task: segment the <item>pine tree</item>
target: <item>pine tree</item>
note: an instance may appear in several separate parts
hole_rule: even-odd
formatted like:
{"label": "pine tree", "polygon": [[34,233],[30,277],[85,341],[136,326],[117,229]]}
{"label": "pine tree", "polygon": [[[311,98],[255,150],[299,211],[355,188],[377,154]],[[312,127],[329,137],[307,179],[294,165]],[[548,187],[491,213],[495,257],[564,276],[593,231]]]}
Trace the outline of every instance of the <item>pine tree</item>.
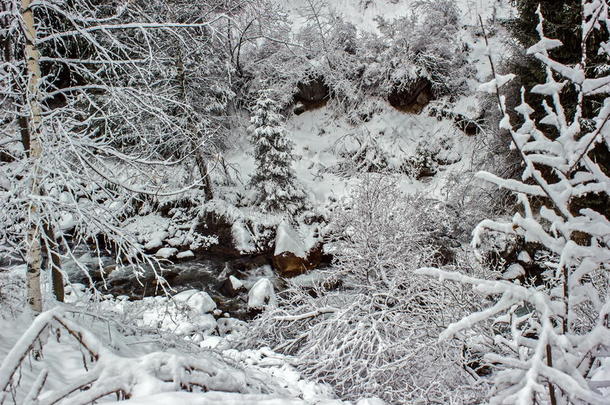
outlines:
{"label": "pine tree", "polygon": [[305,207],[305,194],[302,188],[298,185],[295,173],[291,166],[295,158],[292,150],[294,145],[287,137],[276,102],[266,93],[262,93],[256,103],[251,120],[251,141],[254,145],[254,155],[256,162],[256,169],[250,183],[255,192],[254,203],[267,212],[280,212],[295,215],[301,212]]}
{"label": "pine tree", "polygon": [[[549,54],[555,61],[567,65],[575,65],[581,62],[583,55],[581,44],[582,32],[582,13],[580,0],[516,0],[514,3],[517,13],[515,17],[506,21],[506,25],[517,44],[519,51],[507,63],[507,70],[517,75],[518,81],[508,85],[513,89],[508,96],[508,106],[513,108],[520,103],[520,86],[526,89],[526,100],[534,110],[533,117],[540,120],[545,114],[542,104],[543,98],[530,90],[539,83],[544,81],[546,77],[545,66],[533,56],[525,54],[521,49],[527,49],[537,43],[539,39],[537,28],[539,23],[536,12],[539,6],[544,17],[544,29],[548,36],[562,42],[563,46],[549,50]],[[591,77],[602,76],[607,69],[608,62],[605,55],[588,52],[587,57],[586,73]],[[588,33],[585,39],[588,49],[598,49],[601,43],[607,40],[608,33],[603,29]],[[577,105],[576,92],[567,89],[561,96],[568,112],[572,112],[570,105]],[[583,105],[583,118],[589,118],[594,114],[594,110],[602,100],[598,97],[590,100],[587,104]]]}

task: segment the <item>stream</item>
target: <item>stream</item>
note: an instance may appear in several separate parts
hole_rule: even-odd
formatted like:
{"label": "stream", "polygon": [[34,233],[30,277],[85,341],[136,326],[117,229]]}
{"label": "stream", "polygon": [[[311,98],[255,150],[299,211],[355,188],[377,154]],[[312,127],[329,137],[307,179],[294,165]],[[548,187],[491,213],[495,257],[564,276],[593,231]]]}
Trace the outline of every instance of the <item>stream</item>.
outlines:
{"label": "stream", "polygon": [[[252,315],[247,309],[247,292],[242,292],[231,298],[222,288],[224,280],[231,274],[239,278],[247,285],[262,277],[270,278],[273,283],[277,285],[278,280],[270,266],[264,264],[260,259],[251,263],[246,259],[227,261],[220,258],[206,259],[197,259],[164,265],[162,276],[166,279],[172,290],[168,292],[173,294],[192,289],[203,291],[209,294],[217,304],[219,309],[238,319],[250,319]],[[137,300],[146,297],[166,294],[159,286],[153,271],[148,268],[138,278],[132,268],[128,266],[117,270],[110,263],[110,259],[102,258],[106,274],[103,280],[99,271],[90,271],[96,288],[103,294],[110,294],[114,296],[127,296],[131,300]],[[65,262],[64,268],[71,282],[89,285],[88,277],[71,262]],[[85,262],[88,268],[95,268],[97,259],[90,259],[86,256],[80,258],[80,262]],[[247,267],[242,269],[238,267]]]}

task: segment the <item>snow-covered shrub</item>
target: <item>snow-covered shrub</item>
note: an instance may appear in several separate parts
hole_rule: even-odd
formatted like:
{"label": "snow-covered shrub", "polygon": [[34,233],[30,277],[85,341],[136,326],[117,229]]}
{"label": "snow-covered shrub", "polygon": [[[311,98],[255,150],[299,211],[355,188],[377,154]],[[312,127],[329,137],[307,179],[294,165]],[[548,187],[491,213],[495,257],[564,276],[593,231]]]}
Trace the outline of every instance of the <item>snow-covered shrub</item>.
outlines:
{"label": "snow-covered shrub", "polygon": [[435,175],[437,173],[439,165],[436,159],[437,152],[434,151],[421,144],[417,146],[414,155],[409,157],[405,162],[403,170],[411,177],[415,179],[419,179]]}
{"label": "snow-covered shrub", "polygon": [[410,153],[408,157],[402,159],[401,164],[400,171],[408,175],[413,178],[418,179],[425,177],[433,176],[440,170],[441,166],[455,163],[461,159],[460,152],[456,151],[456,140],[455,136],[451,136],[447,128],[434,131],[429,131],[423,136],[416,141],[414,151]]}
{"label": "snow-covered shrub", "polygon": [[[610,329],[610,282],[608,268],[610,261],[610,222],[607,215],[594,209],[598,200],[609,202],[609,179],[603,162],[594,158],[595,148],[608,155],[608,121],[610,117],[610,76],[590,78],[591,72],[583,66],[588,61],[587,42],[590,35],[606,35],[610,27],[609,4],[599,0],[582,0],[581,64],[569,66],[551,58],[549,51],[562,45],[561,41],[545,37],[543,16],[539,9],[538,42],[527,50],[545,66],[546,81],[534,87],[532,92],[543,97],[544,116],[538,120],[531,118],[535,110],[526,103],[526,91],[522,92],[521,104],[515,109],[521,118],[521,125],[513,125],[508,111],[505,97],[499,94],[500,87],[513,76],[496,76],[480,89],[496,95],[502,116],[500,127],[510,133],[513,148],[517,150],[523,163],[523,174],[520,180],[505,179],[483,171],[479,177],[514,192],[522,209],[508,221],[483,220],[475,230],[473,242],[477,246],[486,232],[498,232],[540,245],[549,253],[540,252],[546,267],[543,282],[535,286],[517,282],[484,280],[468,275],[426,268],[419,272],[473,285],[483,295],[497,297],[492,306],[474,313],[451,325],[441,336],[447,338],[468,330],[476,323],[490,319],[503,327],[495,337],[493,349],[485,358],[497,368],[491,403],[608,404],[608,380]],[[604,96],[603,104],[591,112],[583,107],[590,98]],[[579,101],[577,105],[564,105],[564,94],[572,90]],[[610,50],[607,42],[589,52],[608,55]],[[527,261],[526,251],[518,255]]]}
{"label": "snow-covered shrub", "polygon": [[460,152],[455,149],[455,137],[450,136],[445,128],[436,129],[432,131],[426,131],[414,140],[401,136],[394,131],[380,131],[373,133],[365,128],[347,134],[337,139],[333,146],[333,152],[342,158],[334,165],[327,169],[340,175],[351,176],[363,173],[403,173],[417,179],[427,176],[432,176],[438,171],[440,166],[452,164],[461,159]]}
{"label": "snow-covered shrub", "polygon": [[455,229],[456,238],[461,242],[466,243],[472,238],[471,231],[482,220],[488,216],[495,214],[494,207],[503,205],[501,201],[497,201],[499,196],[492,190],[482,187],[481,182],[474,178],[472,170],[468,170],[445,173],[443,186],[440,191],[443,195],[443,199],[450,213]]}
{"label": "snow-covered shrub", "polygon": [[306,20],[294,38],[308,50],[302,56],[307,67],[306,74],[301,73],[297,80],[302,81],[311,76],[322,78],[328,90],[330,103],[333,108],[353,122],[360,122],[359,115],[366,115],[359,110],[363,100],[360,79],[363,68],[364,52],[365,44],[360,33],[356,27],[331,11],[325,1],[306,1],[301,9],[302,18]]}
{"label": "snow-covered shrub", "polygon": [[295,159],[292,151],[293,145],[288,138],[275,102],[271,99],[267,93],[263,93],[256,103],[251,120],[251,140],[254,145],[254,155],[257,165],[256,170],[250,182],[255,191],[254,204],[260,206],[263,211],[285,213],[291,215],[295,215],[303,211],[305,207],[305,193],[297,181],[292,164]]}
{"label": "snow-covered shrub", "polygon": [[[275,88],[282,107],[293,103],[292,96],[299,93],[299,84],[305,83],[312,78],[321,79],[327,88],[330,107],[354,124],[368,119],[379,107],[370,101],[372,97],[385,100],[392,91],[404,91],[422,78],[435,96],[459,93],[465,89],[465,79],[470,73],[463,44],[459,37],[459,11],[452,1],[446,0],[439,1],[423,0],[409,5],[411,9],[408,16],[394,20],[378,19],[379,33],[364,32],[332,11],[324,1],[308,1],[301,3],[300,29],[290,35],[283,31],[279,41],[261,41],[251,58],[260,62],[251,65],[251,70],[261,83],[254,83],[254,91],[260,90],[260,85]],[[285,46],[277,46],[280,41],[285,41]]]}
{"label": "snow-covered shrub", "polygon": [[373,395],[392,402],[407,402],[425,397],[432,401],[447,403],[456,398],[470,396],[460,388],[472,378],[463,367],[463,343],[457,340],[437,345],[435,335],[449,322],[459,318],[471,304],[467,290],[434,283],[413,274],[413,270],[422,264],[434,262],[436,250],[432,247],[437,233],[444,233],[446,216],[438,207],[422,198],[404,195],[395,182],[378,175],[368,175],[355,191],[351,200],[335,213],[335,236],[329,245],[334,258],[334,265],[313,289],[294,285],[277,296],[279,306],[263,313],[248,331],[250,344],[272,346],[278,350],[295,356],[297,367],[307,375],[331,385],[340,396],[350,399]]}
{"label": "snow-covered shrub", "polygon": [[463,43],[458,36],[460,12],[453,0],[421,0],[413,3],[413,10],[406,16],[389,22],[378,17],[378,24],[383,36],[379,39],[372,38],[374,47],[380,49],[374,63],[370,64],[364,74],[388,93],[394,89],[405,88],[420,78],[425,78],[431,82],[432,89],[437,96],[458,93],[464,90],[465,78],[470,75]]}
{"label": "snow-covered shrub", "polygon": [[377,172],[383,172],[388,168],[390,155],[378,138],[380,135],[375,136],[367,131],[360,131],[355,133],[346,135],[337,141],[334,147],[336,154],[343,158],[332,170],[340,174],[351,176],[358,173]]}

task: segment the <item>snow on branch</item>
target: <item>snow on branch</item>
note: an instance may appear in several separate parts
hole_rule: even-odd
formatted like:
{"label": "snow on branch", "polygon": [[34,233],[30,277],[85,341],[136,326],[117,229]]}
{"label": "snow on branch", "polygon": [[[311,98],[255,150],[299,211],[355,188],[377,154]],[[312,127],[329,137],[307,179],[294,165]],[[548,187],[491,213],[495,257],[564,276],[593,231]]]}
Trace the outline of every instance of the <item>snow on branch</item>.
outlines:
{"label": "snow on branch", "polygon": [[[604,43],[598,43],[598,49],[586,49],[592,30],[607,30],[610,26],[607,1],[582,0],[581,63],[571,66],[557,62],[552,56],[560,41],[545,37],[542,10],[537,9],[539,42],[527,51],[543,63],[547,79],[530,90],[543,96],[541,107],[544,116],[537,122],[533,117],[534,109],[526,103],[526,90],[522,90],[522,103],[515,110],[523,119],[518,127],[511,123],[504,98],[498,93],[498,104],[503,116],[500,126],[508,131],[524,165],[522,180],[504,179],[488,173],[479,173],[479,177],[514,192],[521,209],[508,221],[483,220],[473,232],[473,245],[479,246],[485,234],[490,231],[518,238],[523,246],[536,245],[548,256],[539,272],[540,280],[487,280],[430,268],[419,269],[420,274],[470,285],[476,291],[492,301],[491,305],[450,325],[440,336],[446,338],[465,332],[482,321],[493,321],[497,327],[493,351],[485,357],[498,369],[494,377],[496,389],[491,402],[525,404],[544,403],[608,403],[608,396],[596,388],[598,379],[607,380],[604,369],[609,363],[610,322],[608,316],[610,296],[608,265],[610,261],[610,219],[604,214],[610,191],[607,168],[589,153],[597,146],[608,154],[607,138],[610,102],[606,99],[600,107],[589,111],[585,108],[591,97],[606,94],[609,80],[586,66],[588,52],[608,55],[610,48]],[[498,90],[503,79],[495,74],[492,58],[489,54],[493,76],[491,84],[483,86],[483,90]],[[556,132],[550,131],[545,126],[551,125]]]}
{"label": "snow on branch", "polygon": [[203,354],[197,357],[163,352],[154,352],[138,357],[125,357],[104,346],[95,334],[84,328],[67,316],[62,309],[58,308],[40,314],[11,350],[0,367],[0,404],[4,403],[10,390],[24,381],[14,377],[32,351],[42,352],[49,334],[55,335],[61,344],[68,344],[68,340],[73,339],[78,346],[72,350],[84,350],[88,355],[83,357],[85,373],[58,389],[44,389],[49,372],[43,368],[27,394],[32,403],[40,405],[50,405],[58,403],[83,404],[90,404],[109,395],[115,395],[119,398],[126,399],[136,396],[154,395],[159,393],[180,391],[197,392],[217,391],[239,393],[268,393],[271,389],[269,385],[211,353]]}

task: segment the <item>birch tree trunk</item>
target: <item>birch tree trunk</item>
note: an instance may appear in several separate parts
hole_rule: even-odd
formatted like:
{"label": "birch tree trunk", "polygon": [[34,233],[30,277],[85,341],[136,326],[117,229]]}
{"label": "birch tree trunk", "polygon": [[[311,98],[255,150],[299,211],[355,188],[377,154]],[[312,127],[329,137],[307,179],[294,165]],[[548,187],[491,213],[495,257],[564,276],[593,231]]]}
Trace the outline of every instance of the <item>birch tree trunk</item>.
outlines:
{"label": "birch tree trunk", "polygon": [[[24,54],[28,78],[27,95],[27,104],[29,108],[29,147],[30,183],[28,187],[31,197],[40,196],[40,170],[39,166],[42,150],[40,135],[42,119],[39,90],[39,83],[41,76],[40,63],[40,53],[36,46],[36,31],[33,12],[31,8],[31,0],[21,0],[21,11],[23,22],[25,38]],[[29,226],[27,238],[27,269],[26,278],[27,302],[33,312],[38,313],[42,311],[41,273],[42,255],[40,233],[39,209],[36,201],[32,198],[29,209]]]}

